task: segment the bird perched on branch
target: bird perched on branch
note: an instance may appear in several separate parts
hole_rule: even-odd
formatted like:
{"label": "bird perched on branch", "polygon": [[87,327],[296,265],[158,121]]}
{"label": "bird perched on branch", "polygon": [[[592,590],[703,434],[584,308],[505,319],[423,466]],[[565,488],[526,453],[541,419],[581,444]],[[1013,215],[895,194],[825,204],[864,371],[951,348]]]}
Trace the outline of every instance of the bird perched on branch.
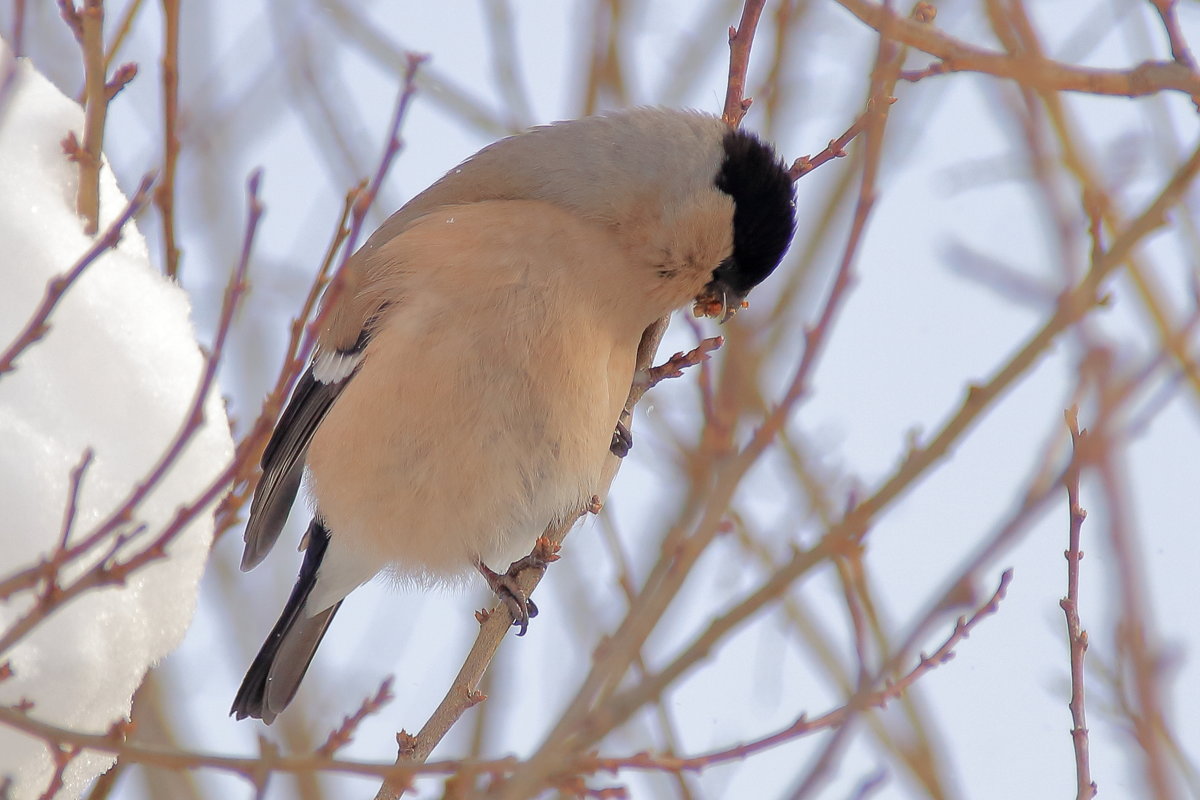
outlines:
{"label": "bird perched on branch", "polygon": [[315,511],[306,536],[304,562],[286,606],[243,680],[230,713],[270,722],[289,704],[330,622],[347,594],[383,570],[420,581],[451,579],[479,569],[523,628],[533,607],[513,582],[489,569],[525,554],[548,525],[574,519],[594,496],[602,496],[631,440],[620,419],[633,384],[639,344],[650,325],[691,301],[697,312],[725,319],[739,307],[747,293],[775,269],[794,234],[794,190],[786,168],[771,147],[749,132],[729,129],[719,118],[696,112],[641,108],[541,126],[487,146],[394,213],[349,260],[337,291],[328,291],[315,358],[300,379],[264,453],[246,531],[242,570],[261,563],[279,536],[305,475]]}

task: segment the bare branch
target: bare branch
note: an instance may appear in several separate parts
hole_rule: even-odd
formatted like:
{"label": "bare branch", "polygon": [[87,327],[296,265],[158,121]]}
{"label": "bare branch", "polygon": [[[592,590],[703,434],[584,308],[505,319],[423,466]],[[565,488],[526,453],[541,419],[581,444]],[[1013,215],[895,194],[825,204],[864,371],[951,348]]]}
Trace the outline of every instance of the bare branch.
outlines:
{"label": "bare branch", "polygon": [[866,681],[844,705],[814,717],[803,714],[792,724],[776,732],[746,743],[687,758],[674,758],[641,754],[624,758],[596,758],[594,770],[599,771],[614,771],[624,768],[653,769],[673,772],[699,770],[730,761],[742,760],[756,753],[813,733],[836,729],[844,725],[853,716],[871,708],[882,708],[890,701],[902,694],[926,674],[953,659],[955,649],[981,621],[997,611],[1013,578],[1010,570],[1004,572],[996,590],[969,618],[959,618],[952,632],[931,655],[921,654],[916,665],[896,681],[888,680],[892,664],[866,677]]}
{"label": "bare branch", "polygon": [[[12,51],[15,58],[19,58],[25,55],[24,50],[24,40],[26,5],[26,0],[14,0],[13,8],[11,41]],[[0,797],[5,796],[0,790]]]}
{"label": "bare branch", "polygon": [[[144,0],[129,0],[117,24],[106,53],[104,64],[105,70],[110,69],[132,28],[133,22],[140,11]],[[80,103],[85,98],[80,97]]]}
{"label": "bare branch", "polygon": [[78,499],[83,476],[93,460],[94,452],[89,448],[84,451],[80,461],[71,472],[69,486],[69,492],[64,514],[64,518],[58,542],[57,552],[66,551],[74,524],[78,507]]}
{"label": "bare branch", "polygon": [[274,386],[264,399],[257,417],[250,430],[237,443],[236,463],[240,465],[240,470],[234,478],[232,490],[223,498],[215,513],[216,520],[214,538],[218,538],[238,521],[238,513],[252,495],[255,477],[259,471],[259,461],[286,400],[289,389],[304,370],[307,359],[302,357],[300,351],[306,327],[311,320],[322,293],[328,284],[334,259],[349,233],[347,222],[356,198],[366,185],[365,180],[347,193],[340,216],[320,267],[311,284],[301,311],[291,322],[288,342],[282,364]]}
{"label": "bare branch", "polygon": [[40,796],[40,800],[52,800],[63,787],[64,775],[66,770],[74,759],[80,752],[80,748],[71,746],[49,745],[49,749],[55,768],[45,790]]}
{"label": "bare branch", "polygon": [[358,727],[365,718],[378,712],[388,703],[395,698],[391,690],[393,678],[388,676],[381,684],[375,695],[366,699],[355,713],[346,717],[341,725],[327,737],[325,743],[318,748],[316,754],[327,757],[333,757],[337,751],[348,744],[352,739]]}
{"label": "bare branch", "polygon": [[1053,314],[1042,327],[1021,346],[1015,355],[984,384],[971,386],[961,408],[925,445],[910,452],[901,468],[879,488],[873,497],[856,507],[850,517],[874,518],[884,506],[893,502],[912,479],[914,472],[922,472],[945,455],[951,443],[976,420],[982,411],[989,406],[1045,353],[1057,336],[1098,305],[1101,299],[1100,286],[1124,262],[1135,246],[1164,223],[1167,211],[1177,203],[1200,170],[1200,146],[1177,170],[1158,195],[1118,236],[1107,251],[1093,263],[1087,275],[1073,288],[1062,295]]}
{"label": "bare branch", "polygon": [[729,77],[722,115],[723,121],[732,128],[737,128],[753,102],[744,96],[750,54],[757,25],[765,4],[765,0],[746,0],[738,26],[729,28],[729,42],[730,56]]}
{"label": "bare branch", "polygon": [[345,241],[340,262],[332,280],[327,287],[322,302],[322,310],[310,324],[298,355],[306,361],[312,352],[317,338],[330,309],[334,308],[347,280],[346,266],[356,249],[367,213],[374,201],[395,157],[402,148],[402,141],[399,134],[400,128],[417,89],[416,78],[419,68],[428,59],[424,55],[409,53],[403,84],[395,106],[384,151],[374,176],[364,191],[358,193],[353,201],[349,231]]}
{"label": "bare branch", "polygon": [[155,193],[155,203],[161,214],[163,234],[164,262],[164,273],[178,282],[180,253],[176,240],[175,199],[175,177],[180,145],[178,130],[179,42],[180,5],[179,0],[162,0],[164,32],[164,44],[162,61],[163,101],[163,179]]}
{"label": "bare branch", "polygon": [[[306,773],[325,771],[384,777],[405,784],[416,774],[450,774],[462,771],[465,765],[458,761],[426,764],[374,764],[333,759],[332,754],[345,743],[336,731],[322,747],[310,755],[286,757],[266,748],[258,758],[237,758],[208,754],[148,748],[126,743],[127,726],[118,724],[107,734],[86,734],[36,721],[26,708],[0,707],[0,723],[40,738],[57,751],[77,754],[85,750],[113,753],[126,763],[139,763],[178,769],[208,767],[239,774],[258,785],[262,776],[273,772]],[[881,707],[908,689],[925,674],[950,661],[958,644],[967,637],[979,622],[996,611],[1005,594],[1012,574],[1006,571],[995,593],[969,618],[960,618],[951,634],[933,654],[923,656],[901,679],[858,692],[844,705],[814,718],[802,715],[796,722],[777,732],[743,744],[692,757],[653,756],[645,753],[625,757],[603,758],[586,754],[571,767],[579,774],[630,769],[673,772],[695,771],[742,758],[816,731],[838,728],[852,715],[873,707]],[[351,728],[390,699],[390,678],[338,731]],[[479,763],[465,767],[475,774],[505,775],[518,765],[512,758]],[[882,681],[887,672],[882,670],[876,680]]]}
{"label": "bare branch", "polygon": [[[1176,63],[1193,73],[1197,73],[1197,63],[1183,34],[1177,15],[1178,0],[1150,0],[1160,17],[1167,35],[1172,57]],[[1193,93],[1192,98],[1194,103],[1200,104],[1200,93]]]}
{"label": "bare branch", "polygon": [[648,370],[646,390],[652,388],[664,380],[682,377],[686,368],[700,364],[709,359],[713,353],[724,344],[724,337],[717,336],[704,339],[694,348],[686,353],[678,352],[673,355],[663,364]]}
{"label": "bare branch", "polygon": [[[845,147],[863,131],[871,111],[867,110],[863,112],[841,136],[831,141],[827,147],[815,156],[802,156],[795,160],[789,171],[789,176],[795,181],[829,161],[846,156]],[[889,102],[895,102],[893,97]]]}
{"label": "bare branch", "polygon": [[81,149],[73,155],[79,166],[79,186],[77,200],[77,212],[85,219],[84,232],[90,235],[97,232],[99,225],[99,177],[102,161],[103,137],[109,96],[104,63],[103,28],[104,9],[102,0],[84,0],[83,8],[77,11],[73,7],[73,0],[58,0],[64,11],[64,18],[68,17],[66,10],[70,6],[77,37],[82,47],[85,71],[85,88],[86,102],[84,132]]}
{"label": "bare branch", "polygon": [[[1084,660],[1088,644],[1088,635],[1082,628],[1078,612],[1079,596],[1079,567],[1083,554],[1080,548],[1080,536],[1086,512],[1079,503],[1080,459],[1075,458],[1068,469],[1064,483],[1068,496],[1070,527],[1068,548],[1065,554],[1068,565],[1068,584],[1067,595],[1060,603],[1066,617],[1070,658],[1072,691],[1069,705],[1073,722],[1072,737],[1075,756],[1077,783],[1077,800],[1089,800],[1097,794],[1097,786],[1090,776],[1089,741],[1085,709]],[[1074,407],[1065,412],[1073,446],[1077,454],[1086,431],[1081,431],[1078,425],[1078,409]]]}
{"label": "bare branch", "polygon": [[907,73],[901,76],[908,80],[963,71],[979,72],[1016,81],[1022,85],[1053,90],[1128,97],[1139,97],[1174,90],[1190,95],[1200,94],[1200,76],[1176,62],[1148,61],[1126,70],[1077,67],[1043,58],[1015,57],[975,47],[954,38],[932,26],[906,19],[885,7],[866,0],[836,0],[839,4],[863,22],[879,32],[890,26],[891,33],[898,41],[939,58],[942,64],[918,73]]}
{"label": "bare branch", "polygon": [[112,79],[107,82],[105,86],[105,96],[106,102],[110,102],[138,75],[138,66],[132,62],[120,65],[113,74]]}
{"label": "bare branch", "polygon": [[[722,465],[712,485],[707,487],[701,519],[687,537],[680,528],[667,533],[664,554],[647,579],[644,590],[604,649],[596,655],[590,670],[564,714],[537,751],[507,783],[501,797],[510,800],[525,797],[535,792],[571,749],[588,746],[612,726],[596,726],[597,709],[611,706],[610,698],[624,674],[683,583],[689,569],[722,527],[721,518],[742,476],[765,451],[803,393],[837,311],[850,285],[851,266],[873,200],[874,168],[869,154],[859,202],[846,251],[817,325],[807,333],[803,357],[781,402],[756,430],[748,446]],[[879,72],[880,79],[872,89],[872,98],[895,82],[895,66],[889,79],[887,70]],[[876,103],[876,135],[881,135],[884,116]],[[889,49],[886,62],[892,63]]]}
{"label": "bare branch", "polygon": [[149,191],[155,179],[152,174],[143,177],[142,181],[124,209],[107,229],[67,272],[49,282],[41,303],[16,339],[0,354],[0,377],[15,368],[15,361],[27,348],[47,334],[50,328],[49,318],[64,294],[70,287],[96,259],[119,243],[124,225],[141,210],[149,199]]}
{"label": "bare branch", "polygon": [[[325,316],[334,305],[334,299],[343,291],[346,278],[345,266],[355,249],[365,218],[394,159],[402,147],[399,130],[415,92],[418,69],[426,60],[425,56],[409,54],[407,72],[399,94],[381,159],[371,183],[362,182],[348,193],[341,215],[321,266],[312,283],[302,311],[292,322],[290,339],[276,384],[265,400],[250,432],[239,442],[237,462],[242,466],[234,478],[234,489],[222,502],[217,511],[217,534],[222,533],[236,522],[238,512],[252,494],[252,479],[257,470],[257,463],[287,397],[312,355],[316,340],[325,322]],[[332,280],[328,278],[340,247],[342,254]],[[314,316],[313,310],[323,294],[322,310]]]}
{"label": "bare branch", "polygon": [[[415,737],[402,731],[397,736],[399,748],[396,766],[419,764],[425,761],[437,745],[467,710],[485,699],[477,690],[479,683],[512,625],[513,620],[505,604],[501,603],[491,611],[478,615],[480,630],[463,664],[442,701]],[[591,511],[599,511],[599,500],[594,498],[592,508],[580,510],[578,515],[548,526],[534,550],[551,545],[555,547],[562,542],[580,516]],[[407,790],[407,773],[404,779],[385,781],[376,795],[376,800],[396,800]],[[544,574],[543,570],[525,569],[516,576],[517,584],[526,597],[530,597]]]}
{"label": "bare branch", "polygon": [[1099,411],[1087,439],[1107,508],[1109,541],[1114,560],[1120,613],[1115,630],[1119,657],[1118,668],[1132,673],[1132,694],[1129,719],[1142,761],[1142,783],[1148,796],[1163,800],[1176,796],[1174,781],[1168,766],[1168,728],[1164,711],[1164,697],[1168,684],[1154,626],[1141,556],[1138,551],[1127,493],[1129,484],[1122,474],[1123,438],[1116,426],[1115,412],[1122,395],[1122,387],[1113,378],[1111,369],[1098,370],[1100,383]]}
{"label": "bare branch", "polygon": [[[6,652],[48,616],[74,598],[98,586],[122,584],[130,573],[166,556],[166,547],[199,513],[223,494],[237,468],[236,461],[221,472],[198,497],[178,509],[172,522],[136,552],[122,561],[116,560],[118,553],[141,529],[127,530],[134,513],[152,489],[159,484],[175,463],[204,421],[204,411],[236,310],[244,293],[252,244],[262,212],[258,197],[260,174],[254,173],[248,183],[249,211],[241,256],[226,288],[217,334],[187,413],[176,435],[154,466],[110,516],[76,544],[11,577],[0,584],[0,599],[45,580],[47,587],[34,605],[8,627],[0,638],[0,653]],[[61,566],[98,550],[105,550],[105,556],[80,576],[61,588],[57,586],[58,572]]]}

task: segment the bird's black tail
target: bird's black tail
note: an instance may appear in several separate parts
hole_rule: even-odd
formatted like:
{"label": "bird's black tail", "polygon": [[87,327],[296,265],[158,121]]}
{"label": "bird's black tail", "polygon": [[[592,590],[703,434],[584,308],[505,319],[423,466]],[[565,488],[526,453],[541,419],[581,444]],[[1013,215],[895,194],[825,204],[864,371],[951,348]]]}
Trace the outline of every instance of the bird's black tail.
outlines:
{"label": "bird's black tail", "polygon": [[281,615],[251,665],[237,693],[230,712],[239,720],[249,717],[261,719],[269,725],[293,698],[318,646],[341,602],[312,616],[305,614],[304,607],[317,579],[317,574],[329,542],[329,532],[318,518],[314,517],[306,534],[307,546],[304,559],[296,582]]}

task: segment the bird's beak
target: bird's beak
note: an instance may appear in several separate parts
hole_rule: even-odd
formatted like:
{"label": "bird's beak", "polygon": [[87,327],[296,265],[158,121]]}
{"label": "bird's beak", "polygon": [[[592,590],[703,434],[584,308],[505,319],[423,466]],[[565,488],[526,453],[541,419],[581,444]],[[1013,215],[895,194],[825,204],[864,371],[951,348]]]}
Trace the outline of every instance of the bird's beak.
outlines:
{"label": "bird's beak", "polygon": [[743,297],[734,291],[723,281],[718,278],[713,278],[694,299],[693,312],[694,316],[701,317],[715,318],[723,324],[733,317],[737,311],[747,305]]}

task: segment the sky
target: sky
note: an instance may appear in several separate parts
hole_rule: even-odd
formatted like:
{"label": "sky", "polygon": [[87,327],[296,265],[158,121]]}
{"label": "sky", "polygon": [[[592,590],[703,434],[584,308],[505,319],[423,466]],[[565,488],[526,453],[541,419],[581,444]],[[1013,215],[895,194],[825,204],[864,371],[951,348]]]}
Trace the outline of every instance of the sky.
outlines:
{"label": "sky", "polygon": [[[211,341],[221,291],[239,249],[246,174],[262,167],[265,214],[251,270],[253,312],[240,315],[220,378],[236,430],[243,430],[275,375],[293,313],[322,254],[347,188],[374,169],[398,85],[397,71],[353,19],[386,43],[430,54],[425,83],[403,128],[405,147],[381,194],[372,225],[473,151],[515,128],[579,115],[590,33],[603,29],[591,4],[536,2],[512,7],[514,58],[494,57],[487,9],[503,5],[212,2],[185,19],[183,157],[179,176],[184,280],[202,343]],[[1043,321],[1065,275],[1087,263],[1087,241],[1078,219],[1064,252],[1054,206],[1035,190],[1011,109],[1017,97],[1002,81],[956,74],[897,87],[876,207],[856,263],[856,283],[789,429],[841,504],[868,493],[961,404],[968,383],[986,380]],[[1016,576],[1000,611],[957,648],[954,660],[922,679],[913,699],[934,721],[953,797],[1065,796],[1074,786],[1061,597],[1065,591],[1066,501],[1062,497],[979,575],[981,599],[1009,566]],[[1156,344],[1127,279],[1109,283],[1114,301],[1090,320],[1086,335],[1065,336],[870,533],[867,561],[887,623],[903,632],[1009,514],[1048,451],[1062,463],[1065,432],[1062,420],[1088,339],[1110,345],[1116,372],[1142,364]],[[444,692],[475,625],[469,610],[486,602],[482,590],[419,591],[377,583],[357,592],[339,615],[296,702],[297,726],[317,741],[391,673],[398,699],[364,725],[346,756],[389,761],[398,727],[417,728]],[[1171,375],[1157,377],[1129,416],[1137,425],[1122,463],[1165,663],[1167,706],[1184,752],[1200,753],[1199,628],[1186,612],[1195,603],[1194,566],[1200,563],[1197,400]],[[157,671],[182,743],[199,749],[250,754],[266,728],[224,717],[243,670],[277,614],[299,560],[286,546],[249,576],[237,572],[241,536],[236,530],[216,543],[201,588],[197,614],[182,645]],[[589,647],[624,615],[600,521],[576,531],[543,586],[542,615],[525,640],[505,642],[491,689],[490,755],[531,752],[586,666]],[[840,696],[786,613],[775,609],[733,637],[667,697],[683,753],[700,752],[757,736],[838,703]],[[846,128],[861,108],[875,38],[834,3],[818,3],[782,63],[785,88],[768,126],[759,105],[746,119],[790,157],[815,152]],[[777,339],[764,392],[779,397],[846,239],[846,213],[821,222],[831,190],[857,163],[852,157],[826,165],[797,185],[801,227],[791,258],[758,293],[722,356]],[[659,103],[718,111],[724,94],[725,27],[737,19],[731,3],[634,5],[620,26],[627,45],[627,97],[602,95],[601,103]],[[1140,210],[1198,139],[1194,111],[1185,99],[1069,98],[1064,107],[1127,216]],[[614,486],[608,511],[637,578],[652,562],[635,556],[675,512],[681,468],[678,447],[696,439],[697,380],[690,376],[655,389],[640,409],[637,445]],[[1115,557],[1105,533],[1113,517],[1099,482],[1087,481],[1082,617],[1090,635],[1092,771],[1106,797],[1141,797],[1141,775],[1104,674],[1115,653]],[[1031,3],[1049,54],[1088,65],[1126,66],[1167,52],[1147,3]],[[158,11],[147,6],[134,27],[126,54],[145,69],[113,106],[107,152],[119,185],[128,192],[160,158],[156,75]],[[658,664],[764,576],[733,539],[714,544],[651,642],[647,660]],[[821,533],[781,451],[757,465],[738,498],[740,512],[776,559]],[[815,736],[703,774],[694,784],[703,797],[785,797],[825,740]],[[1182,314],[1198,264],[1186,245],[1195,220],[1195,193],[1139,252]],[[29,9],[25,48],[48,78],[72,95],[79,82],[71,41],[49,7]],[[814,615],[844,658],[851,650],[839,585],[827,569],[796,588],[790,598]],[[821,796],[845,797],[888,760],[861,730]],[[810,241],[820,242],[803,301],[778,322],[767,315]],[[944,2],[937,25],[969,41],[995,47],[976,5]],[[657,729],[649,714],[630,724],[608,748],[616,753],[658,746]],[[967,268],[1005,264],[1043,292],[1005,292]],[[748,94],[754,95],[774,54],[769,22],[756,44]],[[195,784],[203,798],[248,790],[237,778],[203,773]],[[901,773],[889,770],[876,798],[924,797]],[[634,797],[674,796],[672,783],[632,775]],[[696,340],[691,328],[677,320],[660,353],[686,349]],[[160,249],[156,218],[141,221],[154,264]],[[154,796],[143,781],[119,783],[120,797]],[[1200,36],[1200,12],[1184,4],[1184,30]],[[443,744],[447,755],[466,748],[466,724]],[[335,779],[330,791],[367,792],[363,781]],[[950,633],[952,615],[927,635],[929,649]],[[496,63],[519,76],[523,92],[504,87]],[[472,98],[469,114],[454,110],[457,89]],[[290,785],[276,780],[267,796],[290,797]],[[1054,182],[1073,201],[1071,181]]]}

